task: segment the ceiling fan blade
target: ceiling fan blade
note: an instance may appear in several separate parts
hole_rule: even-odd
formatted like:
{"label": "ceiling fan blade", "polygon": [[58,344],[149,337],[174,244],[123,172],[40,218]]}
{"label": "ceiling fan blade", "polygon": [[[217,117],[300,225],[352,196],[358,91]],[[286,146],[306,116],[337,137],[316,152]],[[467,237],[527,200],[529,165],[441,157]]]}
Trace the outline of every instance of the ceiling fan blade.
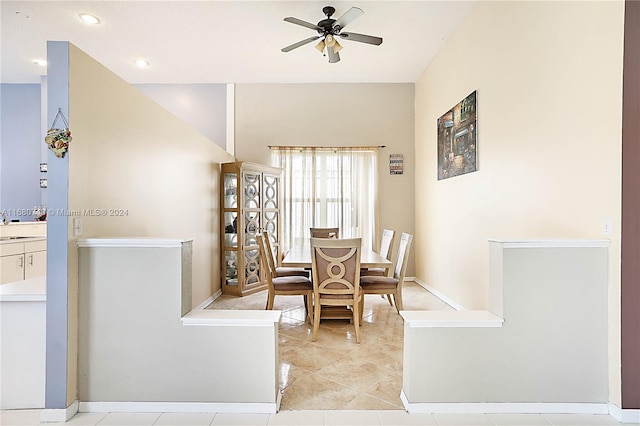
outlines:
{"label": "ceiling fan blade", "polygon": [[364,12],[363,10],[357,7],[353,7],[350,9],[339,18],[336,21],[333,25],[334,28],[342,29],[351,22],[362,15]]}
{"label": "ceiling fan blade", "polygon": [[313,24],[299,19],[294,17],[288,17],[284,18],[284,21],[303,26],[312,29],[317,30],[321,30],[322,32],[322,28],[317,26],[316,24]]}
{"label": "ceiling fan blade", "polygon": [[355,33],[340,33],[339,36],[344,39],[347,40],[365,43],[369,44],[378,45],[382,44],[383,39],[379,37],[361,34]]}
{"label": "ceiling fan blade", "polygon": [[309,43],[318,39],[321,36],[314,36],[298,42],[286,47],[282,48],[281,51],[284,52],[288,52],[294,49]]}
{"label": "ceiling fan blade", "polygon": [[340,58],[339,53],[334,51],[333,47],[327,47],[327,51],[329,58],[329,63],[335,63],[340,61]]}

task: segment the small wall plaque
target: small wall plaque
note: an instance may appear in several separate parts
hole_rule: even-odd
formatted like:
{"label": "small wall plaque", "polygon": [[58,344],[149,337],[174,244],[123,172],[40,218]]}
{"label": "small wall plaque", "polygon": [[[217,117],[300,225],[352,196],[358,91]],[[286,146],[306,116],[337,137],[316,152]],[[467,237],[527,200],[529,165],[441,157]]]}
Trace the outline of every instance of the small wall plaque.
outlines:
{"label": "small wall plaque", "polygon": [[48,183],[47,179],[40,179],[40,188],[47,188],[48,184]]}
{"label": "small wall plaque", "polygon": [[47,163],[40,163],[40,172],[47,172],[48,168]]}
{"label": "small wall plaque", "polygon": [[401,154],[390,154],[389,158],[390,172],[391,175],[398,175],[403,174],[403,155]]}

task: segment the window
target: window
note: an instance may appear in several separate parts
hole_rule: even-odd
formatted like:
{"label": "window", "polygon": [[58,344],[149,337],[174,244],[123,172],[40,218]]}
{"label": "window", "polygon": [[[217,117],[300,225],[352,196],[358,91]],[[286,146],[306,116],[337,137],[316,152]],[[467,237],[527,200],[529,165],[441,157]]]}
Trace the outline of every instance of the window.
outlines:
{"label": "window", "polygon": [[295,246],[308,243],[310,227],[340,227],[340,238],[362,238],[364,247],[372,247],[375,236],[377,217],[377,148],[326,148],[272,147],[272,164],[283,169],[281,188],[283,197],[282,220],[282,242],[285,249]]}

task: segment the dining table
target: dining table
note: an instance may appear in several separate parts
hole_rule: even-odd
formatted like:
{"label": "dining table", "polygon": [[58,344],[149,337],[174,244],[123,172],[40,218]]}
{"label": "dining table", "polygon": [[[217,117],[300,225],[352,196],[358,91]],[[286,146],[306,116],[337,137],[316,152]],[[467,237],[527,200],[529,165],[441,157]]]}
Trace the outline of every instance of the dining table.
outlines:
{"label": "dining table", "polygon": [[[293,246],[281,261],[281,266],[288,267],[305,268],[311,270],[312,265],[310,244],[298,246]],[[392,262],[371,249],[361,247],[360,254],[360,264],[361,268],[393,268]],[[322,308],[321,319],[342,319],[351,320],[353,316],[351,310],[347,308],[339,306],[327,306]]]}
{"label": "dining table", "polygon": [[[281,266],[285,267],[310,268],[312,267],[310,243],[306,245],[292,247],[281,262]],[[369,249],[362,247],[360,251],[360,264],[361,268],[388,268],[392,267],[392,262],[371,249]]]}

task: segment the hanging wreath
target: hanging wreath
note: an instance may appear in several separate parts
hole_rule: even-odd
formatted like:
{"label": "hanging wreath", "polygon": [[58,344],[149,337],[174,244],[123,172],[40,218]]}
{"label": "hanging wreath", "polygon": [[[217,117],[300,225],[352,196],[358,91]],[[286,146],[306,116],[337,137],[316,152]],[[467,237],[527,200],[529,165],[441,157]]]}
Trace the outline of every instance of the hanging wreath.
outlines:
{"label": "hanging wreath", "polygon": [[[72,139],[68,123],[60,108],[59,108],[54,120],[45,137],[45,141],[48,146],[48,148],[52,150],[58,158],[63,158],[68,149],[69,143]],[[56,128],[56,122],[60,117],[65,127],[64,129]]]}

